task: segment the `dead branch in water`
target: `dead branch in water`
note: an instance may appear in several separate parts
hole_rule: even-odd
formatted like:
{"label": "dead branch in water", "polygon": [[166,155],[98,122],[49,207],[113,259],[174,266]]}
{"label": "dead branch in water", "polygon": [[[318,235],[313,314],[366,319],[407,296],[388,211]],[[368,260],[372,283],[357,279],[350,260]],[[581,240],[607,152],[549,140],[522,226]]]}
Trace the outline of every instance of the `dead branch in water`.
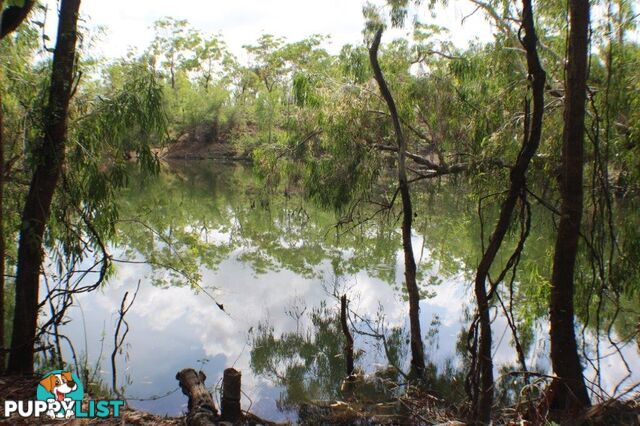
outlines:
{"label": "dead branch in water", "polygon": [[[122,396],[120,391],[117,388],[117,378],[116,359],[117,353],[121,351],[122,346],[129,331],[129,326],[127,322],[124,318],[134,303],[139,290],[141,281],[139,279],[136,289],[130,302],[127,305],[127,299],[130,292],[125,292],[118,312],[119,316],[114,334],[114,348],[111,355],[112,377],[112,384],[113,392],[120,397]],[[120,330],[124,324],[124,331],[121,337],[120,335]]]}
{"label": "dead branch in water", "polygon": [[352,336],[349,330],[347,322],[347,308],[348,302],[346,294],[341,297],[341,323],[342,331],[345,337],[346,341],[344,348],[346,363],[346,370],[347,376],[352,376],[354,369],[354,341]]}

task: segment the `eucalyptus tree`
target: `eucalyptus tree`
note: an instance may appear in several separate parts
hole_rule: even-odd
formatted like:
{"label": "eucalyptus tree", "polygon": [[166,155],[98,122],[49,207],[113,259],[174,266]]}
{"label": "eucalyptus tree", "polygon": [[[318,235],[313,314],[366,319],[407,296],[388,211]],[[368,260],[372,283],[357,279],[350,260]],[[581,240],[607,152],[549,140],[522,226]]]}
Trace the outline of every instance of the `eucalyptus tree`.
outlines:
{"label": "eucalyptus tree", "polygon": [[[72,268],[87,256],[95,254],[99,275],[96,284],[80,288],[64,286],[60,291],[46,295],[47,299],[62,297],[70,292],[94,290],[110,274],[110,259],[105,242],[112,237],[118,212],[114,202],[115,191],[128,183],[129,158],[133,156],[143,169],[153,173],[159,169],[157,159],[151,151],[151,143],[160,141],[165,134],[166,122],[162,87],[148,57],[132,58],[110,65],[104,81],[81,81],[77,76],[88,70],[92,63],[78,60],[75,47],[79,1],[62,2],[57,42],[51,72],[51,84],[46,81],[37,84],[48,85],[49,99],[41,117],[37,112],[41,109],[39,96],[34,102],[33,129],[26,128],[23,135],[25,155],[20,154],[15,157],[31,181],[24,205],[19,232],[15,311],[14,315],[10,372],[28,372],[33,370],[33,346],[47,329],[37,327],[39,304],[39,277],[43,270],[44,255],[53,253],[51,260],[55,260],[59,269],[67,268],[66,277],[76,273]],[[29,62],[26,72],[39,75],[38,67]],[[18,191],[14,198],[17,205],[22,205],[22,192]]]}
{"label": "eucalyptus tree", "polygon": [[[155,36],[151,48],[153,53],[160,61],[160,66],[168,71],[170,80],[171,88],[175,90],[176,84],[176,74],[181,70],[188,72],[196,68],[197,62],[195,59],[195,53],[201,41],[200,35],[190,27],[188,21],[184,20],[177,20],[170,17],[166,17],[155,21],[154,26]],[[213,55],[213,48],[206,51]]]}
{"label": "eucalyptus tree", "polygon": [[262,34],[258,39],[254,45],[244,45],[243,48],[251,55],[252,59],[251,69],[263,84],[268,93],[271,93],[281,81],[285,64],[284,59],[280,53],[280,50],[284,44],[284,39],[270,34]]}
{"label": "eucalyptus tree", "polygon": [[422,338],[419,315],[420,308],[419,304],[420,300],[419,290],[416,279],[416,266],[412,243],[413,206],[410,194],[406,161],[407,146],[402,127],[395,102],[386,82],[379,64],[377,56],[383,30],[379,28],[375,35],[370,48],[370,60],[374,75],[387,106],[392,119],[397,147],[397,154],[398,186],[402,204],[402,235],[405,271],[405,282],[409,299],[409,311],[411,338],[411,349],[412,355],[411,362],[413,374],[419,378],[423,378],[425,367],[424,349]]}
{"label": "eucalyptus tree", "polygon": [[214,36],[202,37],[200,42],[195,48],[195,56],[194,61],[196,62],[201,75],[202,84],[205,92],[209,92],[209,87],[212,81],[216,67],[229,60],[229,55],[224,42],[220,37]]}
{"label": "eucalyptus tree", "polygon": [[[5,364],[5,270],[6,255],[5,232],[4,205],[5,169],[5,152],[3,115],[2,96],[0,92],[0,372],[4,372]],[[16,30],[23,21],[27,18],[33,7],[35,2],[32,0],[24,0],[20,3],[8,2],[9,7],[5,8],[4,0],[0,0],[0,42],[7,36]],[[5,84],[2,80],[0,83]]]}
{"label": "eucalyptus tree", "polygon": [[[509,261],[505,270],[492,283],[488,292],[486,288],[489,272],[507,233],[518,201],[526,207],[526,179],[528,167],[540,144],[542,131],[544,107],[544,93],[546,77],[537,52],[537,40],[531,0],[523,0],[522,27],[524,33],[522,43],[527,55],[527,62],[533,100],[533,111],[529,114],[529,106],[525,106],[525,124],[523,142],[515,163],[510,172],[510,183],[507,195],[501,206],[499,219],[491,236],[489,244],[483,254],[477,269],[475,280],[475,292],[478,305],[480,334],[477,367],[472,364],[472,372],[480,380],[475,384],[480,388],[479,395],[474,392],[473,407],[476,420],[490,424],[494,389],[491,332],[490,307],[489,302],[506,272],[511,266]],[[511,258],[515,260],[520,255],[518,251],[522,251],[528,231],[525,230],[516,250]],[[522,349],[518,348],[519,360],[525,372],[526,366]],[[516,337],[515,342],[520,345]]]}
{"label": "eucalyptus tree", "polygon": [[13,324],[11,348],[8,367],[9,373],[33,373],[33,351],[37,325],[39,279],[43,258],[43,240],[45,228],[50,215],[53,196],[61,173],[64,160],[68,113],[73,87],[73,79],[77,34],[77,23],[81,0],[62,0],[52,70],[48,104],[45,112],[43,137],[36,155],[36,165],[24,206],[19,241],[16,282],[15,311]]}
{"label": "eucalyptus tree", "polygon": [[589,395],[585,384],[575,335],[574,312],[574,277],[583,208],[583,179],[585,120],[587,92],[590,10],[589,0],[572,0],[569,4],[569,32],[566,71],[562,160],[562,172],[560,180],[561,205],[551,281],[550,312],[551,356],[553,370],[559,379],[559,383],[555,384],[551,403],[553,408],[576,410],[590,405]]}

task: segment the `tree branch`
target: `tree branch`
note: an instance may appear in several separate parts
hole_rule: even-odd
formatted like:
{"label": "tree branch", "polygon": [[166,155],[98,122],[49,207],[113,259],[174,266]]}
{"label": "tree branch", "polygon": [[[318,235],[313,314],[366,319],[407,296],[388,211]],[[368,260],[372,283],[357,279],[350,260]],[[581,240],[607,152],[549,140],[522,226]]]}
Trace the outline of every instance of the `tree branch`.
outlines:
{"label": "tree branch", "polygon": [[17,6],[11,6],[2,11],[2,17],[0,25],[0,39],[2,39],[17,29],[17,28],[27,17],[31,11],[35,3],[35,0],[25,0],[23,7]]}

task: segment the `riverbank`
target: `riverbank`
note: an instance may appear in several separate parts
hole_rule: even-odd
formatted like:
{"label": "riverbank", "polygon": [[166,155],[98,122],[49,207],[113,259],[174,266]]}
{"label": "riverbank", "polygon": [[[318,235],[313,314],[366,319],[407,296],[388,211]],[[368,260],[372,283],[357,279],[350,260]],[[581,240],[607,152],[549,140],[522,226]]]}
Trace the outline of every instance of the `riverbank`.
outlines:
{"label": "riverbank", "polygon": [[[141,426],[175,426],[182,425],[183,421],[182,417],[174,417],[160,416],[131,408],[125,406],[121,412],[121,416],[117,418],[84,420],[75,419],[61,420],[57,420],[55,424],[61,426],[83,425],[85,424],[109,426],[121,425],[123,424]],[[26,401],[35,399],[37,387],[41,376],[4,376],[0,378],[0,400],[5,401],[9,400],[20,401]],[[40,425],[51,424],[53,420],[48,417],[44,416],[40,418],[22,418],[15,415],[9,418],[4,418],[4,405],[0,406],[0,424],[13,425]],[[92,395],[85,395],[86,400],[92,399]]]}
{"label": "riverbank", "polygon": [[[464,412],[424,392],[383,402],[354,400],[340,401],[316,401],[301,405],[298,423],[305,424],[430,424],[442,426],[461,426],[468,424],[456,419]],[[626,401],[612,400],[595,405],[581,415],[574,418],[575,424],[594,425],[640,425],[640,394]],[[160,416],[124,406],[120,417],[107,419],[79,419],[57,420],[55,424],[61,426],[92,425],[110,426],[123,425],[148,426],[176,426],[185,424],[185,416],[175,417]],[[30,400],[34,399],[40,376],[5,376],[0,378],[0,400]],[[522,406],[505,409],[494,420],[494,424],[523,425],[549,424],[547,415],[539,417],[530,410],[540,408],[534,404],[527,407]],[[47,425],[53,422],[47,417],[36,418],[4,417],[3,407],[0,405],[0,424],[13,425]],[[246,424],[276,424],[266,422],[262,423],[252,420]],[[524,413],[535,416],[535,421],[528,417]],[[84,399],[91,399],[92,395],[86,395]]]}
{"label": "riverbank", "polygon": [[223,130],[212,124],[200,124],[186,131],[164,147],[156,150],[157,155],[161,158],[166,159],[183,159],[202,160],[209,159],[243,161],[250,161],[250,153],[243,150],[230,141],[234,139],[232,137],[232,129]]}

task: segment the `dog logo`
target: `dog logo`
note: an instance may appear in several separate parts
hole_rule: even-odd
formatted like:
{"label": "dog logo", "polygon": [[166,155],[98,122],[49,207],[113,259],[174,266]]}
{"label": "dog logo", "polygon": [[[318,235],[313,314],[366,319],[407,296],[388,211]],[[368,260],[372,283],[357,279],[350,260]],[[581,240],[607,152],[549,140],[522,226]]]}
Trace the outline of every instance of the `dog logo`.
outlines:
{"label": "dog logo", "polygon": [[75,417],[75,411],[73,410],[74,402],[81,404],[84,394],[82,384],[76,375],[68,371],[56,370],[45,375],[39,383],[36,396],[38,401],[45,401],[49,403],[57,401],[60,405],[49,404],[49,407],[62,407],[57,411],[50,409],[45,413],[52,418],[63,418],[67,419]]}
{"label": "dog logo", "polygon": [[121,411],[125,404],[125,400],[94,400],[89,398],[84,401],[84,391],[82,383],[75,374],[65,370],[54,370],[44,375],[37,386],[36,395],[36,400],[4,400],[4,418],[16,417],[27,418],[47,416],[53,419],[102,419],[121,416]]}

